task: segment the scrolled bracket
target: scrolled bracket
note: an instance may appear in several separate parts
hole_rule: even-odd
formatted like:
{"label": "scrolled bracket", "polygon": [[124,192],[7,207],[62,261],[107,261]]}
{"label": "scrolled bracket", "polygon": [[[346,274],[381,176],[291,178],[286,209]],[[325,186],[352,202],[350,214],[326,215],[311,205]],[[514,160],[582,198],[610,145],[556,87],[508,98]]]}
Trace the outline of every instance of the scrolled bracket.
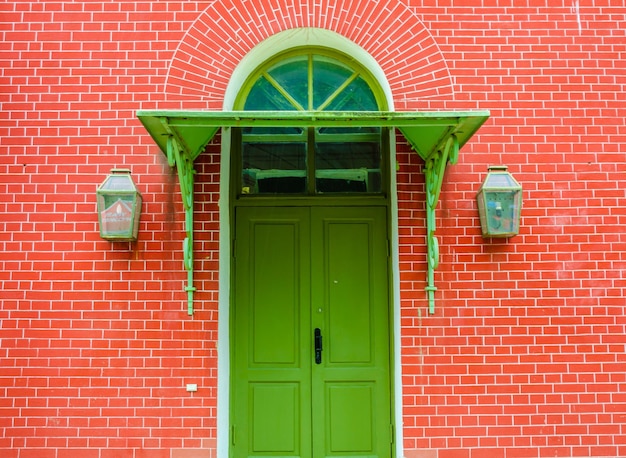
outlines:
{"label": "scrolled bracket", "polygon": [[189,154],[181,147],[174,136],[169,135],[167,145],[167,155],[170,166],[176,166],[178,173],[182,199],[185,213],[185,227],[186,237],[183,243],[184,266],[188,275],[187,286],[184,288],[188,295],[188,315],[192,316],[194,311],[193,304],[193,293],[197,290],[193,285],[194,264],[193,247],[194,236],[193,232],[194,210],[194,177],[195,173],[193,160]]}
{"label": "scrolled bracket", "polygon": [[424,171],[425,175],[426,193],[427,240],[427,258],[428,264],[426,293],[428,297],[429,313],[434,315],[435,309],[435,291],[437,290],[434,280],[434,272],[437,268],[439,263],[439,245],[438,240],[435,234],[436,230],[436,215],[435,211],[438,203],[444,175],[446,167],[448,163],[454,164],[458,161],[459,145],[456,135],[451,135],[442,149],[438,149],[426,159]]}

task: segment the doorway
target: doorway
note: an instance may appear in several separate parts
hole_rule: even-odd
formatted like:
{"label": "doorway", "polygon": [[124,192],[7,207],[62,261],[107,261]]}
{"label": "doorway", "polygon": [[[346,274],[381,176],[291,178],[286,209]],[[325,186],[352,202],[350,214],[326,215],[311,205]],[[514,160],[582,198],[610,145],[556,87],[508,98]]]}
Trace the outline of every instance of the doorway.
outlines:
{"label": "doorway", "polygon": [[386,104],[370,73],[348,56],[323,48],[299,48],[276,55],[251,73],[239,93],[236,109],[259,113],[258,125],[233,129],[231,164],[231,225],[234,229],[231,268],[231,347],[230,398],[231,456],[239,458],[258,456],[316,458],[352,456],[390,458],[392,454],[391,358],[388,217],[388,129],[374,125],[355,127],[343,122],[317,126],[263,122],[264,115],[271,112],[340,111],[345,112],[380,111]]}
{"label": "doorway", "polygon": [[391,457],[392,427],[390,372],[389,297],[386,207],[311,207],[237,207],[235,212],[234,284],[231,395],[232,450],[235,457],[264,456],[282,456],[314,458],[345,456]]}

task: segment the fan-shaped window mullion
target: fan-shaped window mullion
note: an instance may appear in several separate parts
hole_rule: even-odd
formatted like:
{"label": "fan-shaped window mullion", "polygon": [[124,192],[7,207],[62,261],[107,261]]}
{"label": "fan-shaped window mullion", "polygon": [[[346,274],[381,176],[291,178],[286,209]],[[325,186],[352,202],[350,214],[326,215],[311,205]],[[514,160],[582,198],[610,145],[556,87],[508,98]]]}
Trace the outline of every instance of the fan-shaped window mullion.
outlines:
{"label": "fan-shaped window mullion", "polygon": [[263,75],[268,81],[289,103],[294,106],[297,110],[304,111],[305,109],[285,88],[268,73],[264,73]]}
{"label": "fan-shaped window mullion", "polygon": [[317,109],[320,111],[324,111],[337,97],[341,95],[341,93],[345,91],[348,87],[359,75],[358,73],[353,73],[350,77],[331,94]]}

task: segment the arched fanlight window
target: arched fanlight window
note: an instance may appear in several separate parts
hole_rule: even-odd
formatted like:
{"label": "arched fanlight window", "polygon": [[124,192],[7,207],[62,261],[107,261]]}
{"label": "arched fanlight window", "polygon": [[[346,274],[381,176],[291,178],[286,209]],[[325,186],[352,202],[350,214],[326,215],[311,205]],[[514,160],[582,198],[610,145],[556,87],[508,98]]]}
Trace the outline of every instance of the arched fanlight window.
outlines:
{"label": "arched fanlight window", "polygon": [[[379,193],[383,192],[382,173],[382,142],[383,130],[379,127],[328,127],[247,127],[241,133],[239,163],[237,167],[241,195],[279,194],[308,195],[335,193]],[[264,64],[251,75],[240,94],[237,108],[248,111],[341,111],[348,118],[351,112],[380,111],[385,108],[372,77],[362,68],[343,56],[319,50],[307,50],[282,55]]]}

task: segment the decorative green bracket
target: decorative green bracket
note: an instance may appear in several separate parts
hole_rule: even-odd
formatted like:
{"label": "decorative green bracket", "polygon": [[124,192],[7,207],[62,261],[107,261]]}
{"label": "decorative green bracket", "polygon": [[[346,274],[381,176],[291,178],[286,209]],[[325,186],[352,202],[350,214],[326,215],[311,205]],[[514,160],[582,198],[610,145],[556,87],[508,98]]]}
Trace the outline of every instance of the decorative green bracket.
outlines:
{"label": "decorative green bracket", "polygon": [[435,236],[436,226],[436,217],[435,210],[438,202],[446,166],[448,162],[453,165],[457,163],[459,151],[459,142],[456,135],[449,136],[443,149],[438,150],[429,156],[426,160],[424,172],[425,173],[426,201],[428,262],[427,285],[425,289],[428,295],[429,313],[432,314],[435,312],[435,301],[434,294],[437,289],[434,283],[434,271],[437,269],[439,261],[439,246],[437,237]]}
{"label": "decorative green bracket", "polygon": [[181,148],[179,142],[173,134],[168,136],[167,143],[167,155],[169,166],[176,166],[178,173],[185,216],[185,225],[186,237],[183,243],[184,265],[188,275],[187,286],[184,288],[188,295],[188,315],[193,315],[193,294],[196,289],[193,283],[194,265],[193,246],[194,194],[194,175],[195,173],[193,160],[188,152]]}

